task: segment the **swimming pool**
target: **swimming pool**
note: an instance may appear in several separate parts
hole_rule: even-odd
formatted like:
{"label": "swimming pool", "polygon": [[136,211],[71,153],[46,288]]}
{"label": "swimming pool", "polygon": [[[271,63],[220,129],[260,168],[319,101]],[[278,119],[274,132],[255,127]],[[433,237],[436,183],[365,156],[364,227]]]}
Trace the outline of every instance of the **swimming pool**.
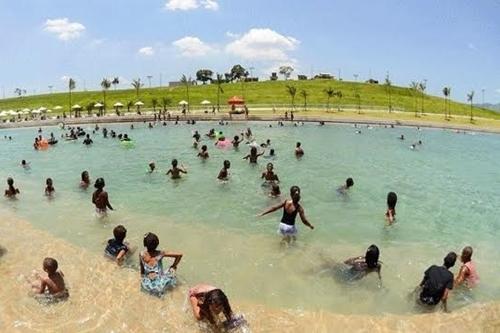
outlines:
{"label": "swimming pool", "polygon": [[[466,245],[472,245],[482,284],[474,292],[474,301],[449,300],[452,311],[470,302],[480,303],[500,299],[499,267],[496,261],[500,188],[500,142],[495,134],[457,134],[452,131],[403,128],[362,127],[359,135],[351,125],[316,125],[269,127],[269,123],[232,123],[226,126],[209,123],[157,126],[152,129],[141,123],[131,130],[128,124],[99,125],[133,137],[134,147],[123,147],[117,139],[103,138],[101,132],[92,136],[94,143],[91,147],[63,140],[47,151],[36,151],[31,148],[36,128],[1,130],[0,180],[12,175],[21,191],[18,201],[1,200],[0,207],[28,221],[33,225],[92,253],[100,254],[115,225],[122,224],[127,227],[129,241],[140,246],[143,234],[151,230],[159,235],[160,247],[185,253],[178,272],[185,286],[206,281],[224,289],[235,304],[239,301],[265,305],[271,308],[310,311],[327,311],[344,314],[412,314],[415,310],[407,295],[421,280],[424,270],[432,264],[441,264],[446,252],[459,251]],[[299,233],[297,244],[283,248],[276,232],[282,211],[258,219],[256,215],[281,200],[269,198],[260,178],[267,162],[272,162],[281,181],[282,198],[288,197],[289,186],[298,185],[302,191],[302,205],[316,230],[310,230],[298,222]],[[192,146],[192,132],[195,128],[202,134],[215,127],[231,138],[250,126],[259,144],[269,138],[276,153],[275,159],[262,157],[255,166],[241,159],[250,151],[243,143],[239,150],[221,150],[214,147],[212,139],[203,138],[211,157],[201,162]],[[381,253],[383,283],[380,287],[375,274],[353,284],[341,284],[321,269],[326,259],[340,261],[362,254],[371,243],[379,246]],[[93,182],[98,176],[105,179],[111,203],[116,210],[103,220],[96,219],[90,197],[93,189],[84,192],[78,188],[80,173],[87,169]],[[398,193],[397,224],[388,227],[384,219],[386,195],[390,190]],[[188,175],[178,182],[164,175],[175,157],[188,168]],[[222,184],[215,179],[225,159],[231,160],[230,181]],[[56,195],[52,201],[42,196],[46,177],[53,177]],[[355,184],[346,197],[340,196],[334,191],[348,177],[353,177]],[[299,161],[292,152],[297,141],[301,142],[306,154]],[[43,128],[43,135],[64,133],[58,127]],[[147,173],[147,163],[155,160],[158,170],[151,174]],[[25,170],[19,164],[23,158],[31,163],[31,169]],[[421,139],[424,144],[413,151],[409,145]],[[3,139],[4,135],[12,135],[13,141]],[[397,139],[402,133],[407,138],[403,141]],[[459,261],[451,271],[457,273]]]}

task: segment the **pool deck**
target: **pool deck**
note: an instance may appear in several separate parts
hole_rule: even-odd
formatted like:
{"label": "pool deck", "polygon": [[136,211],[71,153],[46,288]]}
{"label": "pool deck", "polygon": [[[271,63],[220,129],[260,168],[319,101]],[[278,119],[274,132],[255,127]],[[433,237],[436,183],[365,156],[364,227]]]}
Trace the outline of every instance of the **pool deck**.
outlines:
{"label": "pool deck", "polygon": [[[474,124],[454,123],[442,121],[410,119],[384,118],[371,117],[370,115],[358,115],[347,112],[339,114],[307,115],[295,114],[294,122],[313,122],[317,123],[321,121],[326,123],[341,124],[349,124],[404,127],[416,127],[475,132],[494,133],[500,133],[500,122],[496,120],[492,120],[482,119],[482,125]],[[62,122],[67,125],[115,123],[154,122],[154,115],[150,115],[128,115],[124,116],[108,115],[101,117],[89,117],[57,119],[34,120],[14,122],[0,123],[0,129],[31,127],[56,126]],[[179,115],[179,121],[183,123],[189,119],[197,121],[219,121],[221,120],[233,122],[258,121],[267,122],[275,122],[280,121],[290,123],[290,120],[285,120],[282,115],[274,114],[268,114],[250,115],[247,120],[244,115],[234,115],[230,118],[228,114],[190,114],[186,116]],[[166,121],[175,121],[175,114],[171,119]]]}

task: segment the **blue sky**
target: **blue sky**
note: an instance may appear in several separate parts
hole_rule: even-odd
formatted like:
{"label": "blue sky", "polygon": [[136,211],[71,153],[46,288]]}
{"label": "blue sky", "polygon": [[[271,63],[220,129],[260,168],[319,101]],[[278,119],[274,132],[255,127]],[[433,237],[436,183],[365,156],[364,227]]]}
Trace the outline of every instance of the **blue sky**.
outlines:
{"label": "blue sky", "polygon": [[412,81],[427,80],[428,92],[439,96],[444,85],[451,85],[453,99],[464,101],[467,91],[476,90],[476,102],[482,102],[481,89],[485,90],[485,102],[500,103],[500,2],[495,0],[460,1],[456,0],[393,1],[261,0],[72,0],[0,0],[0,85],[7,96],[12,96],[15,87],[27,89],[30,94],[48,91],[48,86],[53,85],[55,91],[65,88],[64,78],[71,76],[77,79],[77,89],[96,89],[103,77],[118,76],[122,78],[121,88],[130,87],[129,80],[140,77],[147,84],[146,75],[153,75],[152,84],[159,85],[160,74],[164,85],[169,81],[177,80],[183,73],[194,75],[197,69],[209,68],[217,72],[226,72],[233,64],[240,63],[262,78],[267,77],[273,69],[283,64],[291,64],[295,69],[294,74],[328,72],[347,80],[354,80],[354,74],[359,74],[358,80],[367,80],[369,75],[382,81],[388,71],[394,84],[406,86]]}

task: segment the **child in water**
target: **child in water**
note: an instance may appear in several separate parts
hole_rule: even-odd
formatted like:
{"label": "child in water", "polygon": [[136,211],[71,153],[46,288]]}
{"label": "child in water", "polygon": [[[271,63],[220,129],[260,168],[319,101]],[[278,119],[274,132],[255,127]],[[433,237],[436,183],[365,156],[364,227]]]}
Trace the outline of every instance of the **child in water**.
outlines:
{"label": "child in water", "polygon": [[179,169],[177,159],[173,159],[171,163],[172,167],[167,171],[166,175],[168,175],[170,174],[172,179],[180,179],[181,177],[181,173],[187,174],[187,170],[181,165],[181,166]]}
{"label": "child in water", "polygon": [[155,163],[156,162],[152,161],[148,164],[149,168],[148,172],[150,173],[153,173],[156,167]]}
{"label": "child in water", "polygon": [[96,181],[94,186],[96,189],[92,196],[92,203],[95,204],[97,214],[104,216],[107,214],[107,208],[108,208],[113,211],[113,207],[110,204],[108,197],[108,195],[106,191],[104,191],[105,183],[104,179],[99,177]]}
{"label": "child in water", "polygon": [[21,165],[25,170],[29,170],[30,168],[30,163],[29,163],[25,160],[24,159],[21,161]]}
{"label": "child in water", "polygon": [[257,159],[264,154],[264,151],[260,153],[257,152],[257,148],[255,147],[251,147],[250,154],[249,154],[242,159],[249,160],[250,163],[257,163]]}
{"label": "child in water", "polygon": [[455,287],[465,284],[466,287],[470,289],[476,287],[479,281],[479,278],[474,262],[472,262],[472,258],[473,250],[471,246],[467,246],[463,248],[462,253],[460,258],[463,264],[460,269],[459,273],[454,282]]}
{"label": "child in water", "polygon": [[239,148],[239,144],[245,140],[242,137],[241,140],[237,134],[235,137],[234,135],[234,138],[232,142],[231,142],[234,148]]}
{"label": "child in water", "polygon": [[354,182],[352,178],[347,178],[345,184],[337,188],[337,192],[340,194],[341,194],[345,195],[351,186],[352,187],[354,184]]}
{"label": "child in water", "polygon": [[226,181],[228,180],[229,173],[228,171],[230,167],[230,162],[229,160],[225,160],[223,163],[223,167],[220,171],[218,177],[217,177],[219,180]]}
{"label": "child in water", "polygon": [[207,146],[205,145],[204,144],[201,148],[201,152],[200,150],[197,156],[198,157],[199,157],[204,160],[210,157],[209,156],[207,149]]}
{"label": "child in water", "polygon": [[90,180],[88,171],[83,171],[81,174],[80,188],[87,189],[90,184]]}
{"label": "child in water", "polygon": [[395,208],[397,203],[397,196],[395,192],[389,192],[387,198],[387,205],[388,207],[385,216],[390,225],[395,222],[395,218],[396,214]]}
{"label": "child in water", "polygon": [[301,146],[301,144],[302,143],[298,142],[296,144],[295,152],[295,156],[298,157],[302,157],[304,155],[304,151]]}
{"label": "child in water", "polygon": [[378,260],[380,255],[379,248],[375,245],[371,245],[367,250],[365,256],[354,257],[344,261],[344,265],[346,265],[347,270],[344,269],[339,271],[342,275],[343,280],[352,281],[361,279],[367,275],[372,272],[376,272],[381,281],[381,265]]}
{"label": "child in water", "polygon": [[125,237],[127,232],[126,228],[122,225],[117,225],[113,230],[113,234],[114,238],[108,240],[107,245],[104,252],[106,256],[114,260],[119,265],[121,265],[128,255],[130,250],[127,242],[124,242]]}
{"label": "child in water", "polygon": [[273,183],[271,187],[271,193],[270,191],[269,196],[275,198],[280,196],[281,194],[279,185],[275,183]]}
{"label": "child in water", "polygon": [[[194,317],[199,321],[206,320],[218,330],[223,329],[230,330],[246,323],[243,317],[234,315],[227,297],[222,290],[210,285],[199,284],[189,290],[189,299],[191,304]],[[221,323],[218,316],[223,313],[226,320]]]}
{"label": "child in water", "polygon": [[45,276],[41,276],[37,274],[39,281],[38,283],[32,285],[33,291],[39,294],[45,295],[49,295],[58,299],[66,299],[69,295],[68,291],[65,286],[64,275],[61,271],[58,271],[58,263],[54,258],[46,257],[43,262],[43,270],[48,274]]}
{"label": "child in water", "polygon": [[266,167],[266,171],[263,172],[261,177],[263,180],[264,178],[266,182],[279,182],[279,178],[278,178],[277,174],[274,173],[273,168],[274,168],[273,163],[268,163]]}
{"label": "child in water", "polygon": [[52,196],[54,194],[55,190],[55,188],[53,186],[53,182],[51,178],[47,178],[46,181],[45,195],[48,196]]}
{"label": "child in water", "polygon": [[[159,238],[154,233],[147,233],[144,238],[143,243],[146,250],[140,253],[139,257],[140,261],[141,279],[141,289],[146,292],[152,295],[162,297],[169,288],[173,288],[176,283],[175,271],[183,255],[180,253],[175,253],[156,250],[159,244]],[[163,268],[162,261],[163,257],[174,258],[174,262],[166,272]]]}
{"label": "child in water", "polygon": [[20,193],[19,189],[14,187],[14,182],[13,178],[9,177],[10,178],[7,178],[8,189],[5,190],[4,195],[5,196],[9,198],[15,198],[16,195]]}

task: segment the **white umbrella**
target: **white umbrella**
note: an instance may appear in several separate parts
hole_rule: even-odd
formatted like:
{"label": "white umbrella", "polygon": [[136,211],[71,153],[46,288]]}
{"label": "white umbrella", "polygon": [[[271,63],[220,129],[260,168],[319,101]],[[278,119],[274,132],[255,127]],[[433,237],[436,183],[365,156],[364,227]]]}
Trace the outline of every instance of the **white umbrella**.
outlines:
{"label": "white umbrella", "polygon": [[100,103],[96,103],[95,105],[94,103],[94,107],[99,108],[103,107],[104,105]]}
{"label": "white umbrella", "polygon": [[137,102],[133,105],[138,106],[144,106],[144,103],[140,101]]}
{"label": "white umbrella", "polygon": [[82,107],[80,105],[76,104],[72,106],[72,109],[81,109]]}
{"label": "white umbrella", "polygon": [[8,111],[9,115],[16,116],[19,114],[15,111],[11,110]]}
{"label": "white umbrella", "polygon": [[1,111],[0,113],[0,117],[3,117],[8,116],[8,112],[5,111]]}
{"label": "white umbrella", "polygon": [[211,102],[207,100],[204,100],[199,104],[204,105],[210,105],[211,103]]}
{"label": "white umbrella", "polygon": [[124,105],[120,102],[115,103],[113,106],[116,107],[123,107]]}
{"label": "white umbrella", "polygon": [[48,109],[44,107],[40,107],[38,110],[42,112],[46,111]]}
{"label": "white umbrella", "polygon": [[184,100],[181,101],[177,104],[182,105],[188,105],[188,102]]}
{"label": "white umbrella", "polygon": [[62,106],[58,106],[60,105],[56,106],[55,105],[54,110],[58,110],[62,109]]}
{"label": "white umbrella", "polygon": [[30,112],[33,114],[39,114],[42,112],[39,110],[35,110],[37,109],[33,110]]}
{"label": "white umbrella", "polygon": [[29,112],[32,111],[28,108],[25,108],[21,111],[25,112]]}
{"label": "white umbrella", "polygon": [[45,112],[50,113],[53,111],[49,109]]}

